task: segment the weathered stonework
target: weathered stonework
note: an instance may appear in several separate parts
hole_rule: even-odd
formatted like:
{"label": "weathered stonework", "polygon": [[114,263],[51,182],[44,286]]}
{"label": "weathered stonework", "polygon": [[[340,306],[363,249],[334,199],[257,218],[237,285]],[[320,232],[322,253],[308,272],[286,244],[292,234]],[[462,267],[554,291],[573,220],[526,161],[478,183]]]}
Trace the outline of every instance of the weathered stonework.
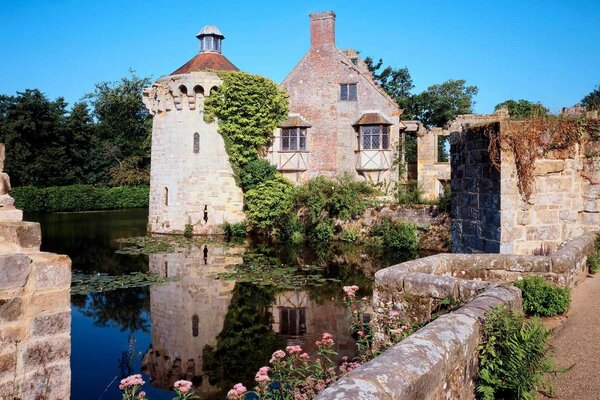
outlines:
{"label": "weathered stonework", "polygon": [[[236,183],[222,137],[218,132],[217,122],[204,122],[204,100],[214,88],[222,84],[218,74],[207,70],[209,66],[200,65],[197,70],[186,68],[186,73],[166,76],[156,81],[152,87],[144,90],[144,103],[153,115],[149,212],[148,231],[155,233],[183,233],[188,225],[192,227],[194,234],[222,234],[222,223],[236,223],[244,220],[243,205],[243,193]],[[221,53],[210,52],[211,57]],[[202,51],[197,57],[208,54]]]}
{"label": "weathered stonework", "polygon": [[522,277],[536,275],[562,285],[574,286],[585,277],[587,256],[595,249],[596,234],[589,233],[575,239],[550,256],[534,256],[487,254],[440,254],[407,262],[378,271],[375,276],[373,306],[376,320],[383,307],[398,310],[403,319],[415,322],[429,322],[434,312],[438,312],[443,300],[451,300],[464,306],[438,318],[368,363],[349,373],[318,396],[317,400],[350,399],[397,399],[405,400],[428,399],[475,399],[475,387],[478,369],[478,349],[481,339],[481,328],[488,311],[499,305],[518,310],[522,307],[520,290],[508,284]]}
{"label": "weathered stonework", "polygon": [[[281,128],[276,131],[274,141],[267,157],[287,177],[296,182],[304,181],[318,175],[335,175],[346,172],[354,177],[376,182],[397,182],[397,170],[392,163],[396,157],[396,149],[402,125],[399,120],[401,112],[396,104],[374,81],[366,65],[353,50],[339,51],[335,46],[335,14],[331,12],[310,14],[311,34],[311,45],[309,50],[281,84],[289,95],[290,116],[307,122],[307,148],[302,151],[285,151],[281,145]],[[371,118],[366,124],[374,123],[376,117],[389,123],[389,145],[387,149],[368,150],[360,146],[359,127],[355,124],[367,113]],[[356,84],[356,100],[341,100],[340,84]]]}
{"label": "weathered stonework", "polygon": [[[40,224],[20,221],[20,210],[0,208],[0,398],[29,400],[38,399],[70,399],[70,305],[71,263],[69,257],[39,251],[41,233]],[[3,145],[0,145],[2,156],[3,160]]]}
{"label": "weathered stonework", "polygon": [[490,143],[489,132],[481,128],[483,123],[494,132],[507,130],[506,115],[493,115],[463,121],[452,133],[452,172],[453,252],[471,253],[540,254],[555,250],[559,245],[588,231],[597,230],[600,223],[600,180],[596,171],[600,170],[599,158],[590,155],[596,154],[598,145],[592,141],[585,142],[582,148],[576,144],[571,151],[555,152],[551,151],[535,161],[535,169],[533,181],[533,193],[527,202],[519,191],[518,178],[514,155],[511,151],[501,146],[499,159],[500,172],[491,164],[488,147]]}

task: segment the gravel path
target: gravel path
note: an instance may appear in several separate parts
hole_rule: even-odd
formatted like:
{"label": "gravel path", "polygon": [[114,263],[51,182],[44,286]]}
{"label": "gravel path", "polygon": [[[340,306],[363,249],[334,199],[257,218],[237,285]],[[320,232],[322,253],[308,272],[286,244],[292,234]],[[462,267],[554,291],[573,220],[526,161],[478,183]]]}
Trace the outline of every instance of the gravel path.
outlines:
{"label": "gravel path", "polygon": [[554,387],[555,394],[557,399],[579,400],[588,400],[600,399],[600,273],[592,277],[588,277],[572,291],[572,302],[565,321],[555,330],[552,342],[554,349],[556,364],[560,367],[573,367],[568,371],[560,373],[550,379]]}

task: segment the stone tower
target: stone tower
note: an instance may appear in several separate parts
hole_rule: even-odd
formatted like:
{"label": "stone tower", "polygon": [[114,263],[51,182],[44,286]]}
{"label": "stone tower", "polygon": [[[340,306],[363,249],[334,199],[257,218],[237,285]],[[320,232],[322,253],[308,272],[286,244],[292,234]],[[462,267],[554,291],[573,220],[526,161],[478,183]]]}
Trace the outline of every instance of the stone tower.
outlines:
{"label": "stone tower", "polygon": [[204,100],[221,81],[215,70],[238,70],[221,52],[224,37],[216,26],[208,25],[199,32],[200,50],[198,54],[174,72],[157,80],[151,87],[144,90],[144,103],[153,116],[150,193],[148,231],[155,233],[183,233],[187,226],[191,226],[194,234],[217,234],[222,232],[223,222],[236,223],[244,220],[242,191],[236,184],[222,138],[217,130],[217,122],[208,123],[204,121]]}

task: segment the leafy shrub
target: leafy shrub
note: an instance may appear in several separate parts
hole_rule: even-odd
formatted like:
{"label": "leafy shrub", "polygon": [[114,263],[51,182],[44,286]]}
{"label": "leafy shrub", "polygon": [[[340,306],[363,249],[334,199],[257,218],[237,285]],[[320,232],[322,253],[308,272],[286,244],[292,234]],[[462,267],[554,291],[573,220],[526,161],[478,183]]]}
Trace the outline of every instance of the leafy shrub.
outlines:
{"label": "leafy shrub", "polygon": [[422,199],[423,191],[418,185],[417,180],[410,180],[406,183],[398,183],[396,193],[395,191],[396,202],[399,204],[420,204],[424,201]]}
{"label": "leafy shrub", "polygon": [[552,316],[561,314],[567,311],[570,303],[570,292],[568,288],[562,288],[547,282],[542,277],[528,277],[515,283],[515,286],[522,290],[523,304],[523,308],[526,314],[540,316]]}
{"label": "leafy shrub", "polygon": [[289,214],[281,216],[277,222],[278,229],[277,234],[278,238],[284,240],[289,240],[293,243],[297,244],[304,241],[304,232],[303,227],[299,219],[295,210],[291,210]]}
{"label": "leafy shrub", "polygon": [[553,366],[548,353],[548,340],[551,332],[544,328],[538,318],[526,321],[523,315],[508,311],[500,306],[489,313],[483,327],[483,340],[479,347],[479,372],[477,386],[477,393],[479,398],[484,400],[505,399],[516,399],[532,400],[536,399],[536,392],[546,385],[544,374],[551,371]]}
{"label": "leafy shrub", "polygon": [[342,241],[349,242],[353,242],[357,241],[358,237],[358,234],[354,228],[347,228],[342,231],[339,235],[339,239]]}
{"label": "leafy shrub", "polygon": [[263,182],[274,179],[278,173],[277,168],[266,160],[262,159],[257,159],[247,164],[241,171],[239,175],[240,181],[240,185],[243,191],[247,191],[253,188],[260,183]]}
{"label": "leafy shrub", "polygon": [[440,212],[443,212],[449,214],[451,213],[451,190],[450,185],[446,185],[444,188],[443,194],[439,197],[438,204],[438,208]]}
{"label": "leafy shrub", "polygon": [[599,271],[600,271],[600,254],[598,251],[594,251],[594,252],[587,256],[587,263],[588,269],[590,273],[594,274]]}
{"label": "leafy shrub", "polygon": [[326,220],[317,224],[314,230],[313,235],[315,240],[323,242],[327,242],[332,238],[333,234],[333,227],[330,220]]}
{"label": "leafy shrub", "polygon": [[419,250],[419,243],[416,225],[411,223],[395,222],[388,218],[384,218],[372,227],[370,235],[375,240],[371,243],[379,243],[388,250],[395,252],[405,253],[413,258]]}
{"label": "leafy shrub", "polygon": [[188,238],[192,238],[193,236],[193,226],[190,224],[186,224],[184,230],[184,237]]}
{"label": "leafy shrub", "polygon": [[145,186],[131,186],[111,187],[88,185],[71,185],[42,188],[38,188],[29,186],[17,187],[12,190],[11,194],[15,199],[16,206],[24,211],[35,212],[78,211],[99,210],[148,207],[149,197],[149,188]]}
{"label": "leafy shrub", "polygon": [[244,222],[236,223],[232,224],[226,222],[223,226],[224,232],[226,237],[231,238],[241,238],[246,237],[246,223]]}
{"label": "leafy shrub", "polygon": [[244,197],[246,209],[246,215],[248,224],[254,229],[262,233],[270,234],[275,226],[276,222],[281,220],[284,216],[292,213],[292,205],[295,189],[292,183],[280,175],[276,178],[259,184],[245,193]]}

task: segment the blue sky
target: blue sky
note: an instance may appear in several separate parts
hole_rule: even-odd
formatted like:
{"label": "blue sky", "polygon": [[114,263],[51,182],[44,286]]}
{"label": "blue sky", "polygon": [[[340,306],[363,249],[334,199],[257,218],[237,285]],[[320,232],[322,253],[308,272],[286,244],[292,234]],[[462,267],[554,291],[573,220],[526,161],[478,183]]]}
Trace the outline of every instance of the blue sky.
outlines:
{"label": "blue sky", "polygon": [[307,50],[309,43],[309,12],[331,10],[336,11],[337,47],[359,49],[362,55],[383,58],[385,63],[397,67],[408,66],[418,91],[449,79],[465,79],[480,89],[475,108],[477,112],[491,112],[495,104],[510,98],[540,101],[555,111],[575,103],[600,83],[600,0],[412,1],[312,1],[244,1],[222,0],[168,1],[0,0],[0,93],[9,94],[28,88],[39,88],[52,98],[63,96],[72,103],[91,91],[95,82],[120,79],[131,67],[141,75],[151,75],[155,78],[170,73],[191,58],[198,50],[196,34],[204,24],[216,24],[225,35],[224,54],[242,70],[263,75],[280,82]]}

